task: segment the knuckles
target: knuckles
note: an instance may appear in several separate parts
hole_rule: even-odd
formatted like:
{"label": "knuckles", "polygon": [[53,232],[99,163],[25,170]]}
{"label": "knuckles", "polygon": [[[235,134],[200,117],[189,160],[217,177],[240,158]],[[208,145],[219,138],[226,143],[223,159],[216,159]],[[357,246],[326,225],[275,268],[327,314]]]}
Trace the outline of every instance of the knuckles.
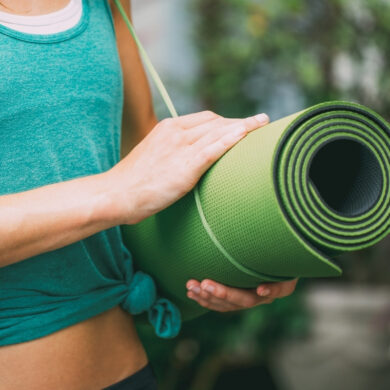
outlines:
{"label": "knuckles", "polygon": [[179,131],[175,131],[170,137],[173,143],[177,145],[184,143],[185,139],[183,132]]}
{"label": "knuckles", "polygon": [[226,289],[222,288],[217,288],[215,292],[215,295],[217,298],[226,300],[228,297],[227,298],[227,293]]}
{"label": "knuckles", "polygon": [[206,118],[210,119],[210,120],[219,118],[221,116],[219,115],[214,112],[210,110],[205,110],[200,113],[206,117]]}
{"label": "knuckles", "polygon": [[243,299],[242,306],[246,308],[250,308],[256,305],[257,304],[257,300],[254,298],[246,298],[244,301]]}
{"label": "knuckles", "polygon": [[208,149],[203,149],[203,150],[199,152],[199,157],[202,162],[206,164],[211,164],[213,163],[215,159],[213,153]]}
{"label": "knuckles", "polygon": [[161,128],[170,128],[172,125],[172,120],[173,122],[172,118],[165,118],[163,119],[159,122],[160,129]]}
{"label": "knuckles", "polygon": [[201,300],[198,302],[202,307],[209,308],[211,309],[211,303],[209,301],[205,300]]}

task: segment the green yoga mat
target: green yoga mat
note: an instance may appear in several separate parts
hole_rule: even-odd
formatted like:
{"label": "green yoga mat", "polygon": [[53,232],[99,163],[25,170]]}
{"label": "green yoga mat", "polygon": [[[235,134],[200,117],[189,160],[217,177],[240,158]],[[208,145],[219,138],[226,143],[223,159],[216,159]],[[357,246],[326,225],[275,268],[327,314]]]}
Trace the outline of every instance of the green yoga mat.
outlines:
{"label": "green yoga mat", "polygon": [[[282,281],[298,277],[329,277],[341,275],[341,270],[333,258],[339,254],[372,246],[390,233],[389,180],[390,161],[389,144],[390,127],[386,121],[370,109],[357,104],[336,101],[320,104],[272,123],[251,133],[228,152],[206,172],[193,191],[168,208],[136,225],[123,225],[122,230],[125,243],[133,255],[135,266],[153,276],[157,284],[159,295],[170,299],[180,308],[183,319],[190,319],[208,311],[186,296],[186,282],[191,278],[200,279],[209,278],[231,286],[247,288],[255,287],[262,282]],[[173,103],[136,34],[119,0],[114,0],[138,48],[150,75],[173,117],[177,116]]]}
{"label": "green yoga mat", "polygon": [[124,239],[133,256],[136,267],[152,275],[156,281],[160,295],[172,300],[180,309],[184,320],[203,314],[206,310],[186,296],[186,283],[191,277],[199,280],[210,278],[230,286],[249,288],[256,287],[261,281],[282,281],[297,277],[327,277],[338,276],[343,272],[334,260],[336,254],[370,247],[390,233],[389,180],[390,156],[389,140],[390,130],[389,124],[372,110],[357,104],[336,101],[320,104],[272,123],[251,133],[237,144],[212,166],[201,179],[195,189],[168,208],[136,225],[122,225]]}

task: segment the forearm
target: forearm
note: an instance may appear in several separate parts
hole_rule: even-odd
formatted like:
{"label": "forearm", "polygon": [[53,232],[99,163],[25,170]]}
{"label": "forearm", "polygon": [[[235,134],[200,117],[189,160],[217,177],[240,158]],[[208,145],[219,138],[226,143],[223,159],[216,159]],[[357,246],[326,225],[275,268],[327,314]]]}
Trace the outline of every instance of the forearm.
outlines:
{"label": "forearm", "polygon": [[41,253],[57,249],[85,238],[91,235],[121,223],[119,211],[112,195],[112,189],[104,174],[98,174],[49,185],[20,193],[0,196],[0,267],[15,263]]}
{"label": "forearm", "polygon": [[[126,223],[121,218],[118,204],[112,200],[112,186],[107,185],[108,175],[100,174],[49,185],[21,193],[4,196],[0,196],[0,267],[15,263],[41,253],[57,249],[75,242],[98,232],[119,224]],[[138,51],[116,7],[110,2],[113,13],[118,44],[118,49],[122,66],[125,87],[124,96],[124,104],[122,128],[121,158],[128,155],[129,151],[144,138],[147,133],[158,123],[153,108],[150,90]],[[131,210],[126,210],[127,221],[132,219],[131,205],[127,207]],[[124,6],[130,17],[130,6],[128,1]],[[128,201],[131,202],[132,195],[128,194]]]}

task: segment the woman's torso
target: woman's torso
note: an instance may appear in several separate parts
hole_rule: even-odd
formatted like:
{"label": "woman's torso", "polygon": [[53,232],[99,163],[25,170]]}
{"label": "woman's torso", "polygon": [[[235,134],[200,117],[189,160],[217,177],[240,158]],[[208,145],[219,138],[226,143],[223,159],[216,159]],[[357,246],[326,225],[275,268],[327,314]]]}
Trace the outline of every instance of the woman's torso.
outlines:
{"label": "woman's torso", "polygon": [[136,332],[131,316],[118,306],[97,316],[44,337],[24,343],[16,344],[0,347],[0,389],[5,390],[47,390],[51,389],[62,390],[100,390],[131,375],[146,365],[148,359]]}
{"label": "woman's torso", "polygon": [[[98,314],[61,329],[56,330],[37,338],[27,337],[28,341],[13,343],[0,347],[0,386],[1,390],[38,389],[91,390],[103,388],[128,376],[142,368],[147,362],[147,356],[137,335],[131,315],[117,305],[113,306],[112,301]],[[3,193],[23,191],[35,186],[72,178],[74,164],[80,163],[80,173],[85,174],[93,174],[116,162],[106,160],[106,166],[100,167],[77,159],[62,171],[57,167],[46,177],[38,173],[42,158],[44,166],[53,160],[61,147],[61,142],[57,145],[51,145],[52,156],[40,156],[38,150],[25,156],[14,154],[7,156],[4,161],[14,160],[14,164],[7,167],[8,175],[13,177],[12,188],[5,187]],[[17,147],[21,137],[30,137],[28,144],[39,149],[48,144],[42,144],[43,138],[39,141],[40,134],[23,133],[23,128],[16,128],[18,123],[23,123],[23,116],[36,108],[34,99],[15,78],[13,85],[0,91],[4,100],[10,103],[23,104],[22,115],[11,111],[13,106],[3,118],[3,129],[12,124],[16,130],[11,134],[10,146],[5,153],[10,153],[10,148]],[[117,288],[118,297],[123,295],[122,282],[119,277],[123,270],[113,264],[112,270],[106,265],[103,256],[96,265],[86,261],[83,270],[88,271],[89,267],[96,273],[95,280],[99,276],[105,284],[105,288]],[[12,285],[10,281],[33,266],[32,259],[27,259],[25,263],[21,262],[2,271],[3,282],[8,283],[12,291]],[[52,259],[53,266],[47,273],[61,283],[66,275],[60,255]],[[18,323],[12,318],[7,320],[11,330],[8,336],[13,341],[12,329],[23,329],[23,324],[33,323],[40,317],[32,312],[26,315],[26,321]],[[15,66],[6,72],[16,71],[19,62],[20,67],[26,47],[22,47],[21,34],[16,34],[15,39],[15,52],[18,56]],[[107,114],[107,112],[96,112],[104,105],[104,85],[96,85],[103,90],[102,98],[98,101],[91,101],[91,111],[88,115]],[[53,94],[50,104],[62,110],[67,107],[66,100],[69,96],[57,96]],[[13,168],[22,169],[32,169],[31,182],[27,185],[24,177],[17,180],[18,170],[11,172]],[[111,93],[111,88],[119,94],[117,75],[112,74],[108,79],[107,91]],[[47,292],[47,311],[54,309],[54,303],[49,299],[57,293],[56,286],[49,286]],[[106,245],[101,246],[101,253],[114,242],[115,236],[106,234]],[[39,54],[38,46],[50,43],[46,42],[30,42],[31,52]],[[53,72],[62,65],[48,57],[47,62]],[[104,47],[94,48],[84,47],[95,56],[97,52],[104,56]],[[5,299],[0,306],[0,316],[13,308],[11,304],[7,308]],[[73,77],[83,79],[85,73],[75,67]],[[32,62],[30,70],[32,75],[38,75],[43,70],[34,67]],[[9,62],[7,56],[14,55],[4,50],[0,61]],[[81,297],[88,287],[88,282],[76,292]],[[62,140],[65,146],[72,148],[72,144],[66,145],[69,135],[63,133]],[[9,30],[3,30],[3,37],[14,38]],[[111,138],[112,148],[117,148],[118,138]],[[72,284],[64,285],[68,295],[72,293]],[[14,302],[21,302],[22,294],[11,297]],[[45,86],[48,90],[56,85],[56,80],[51,84],[49,80]],[[109,73],[114,71],[105,61],[105,71]],[[36,256],[33,260],[37,266],[43,259]],[[90,243],[91,248],[96,246],[98,242],[96,237]],[[42,297],[36,295],[33,301],[42,303]],[[32,282],[30,286],[33,292],[38,287]],[[91,58],[90,66],[99,65],[93,62],[97,58]],[[72,263],[68,256],[66,266],[71,267]],[[58,2],[59,8],[65,5],[66,1]],[[74,92],[74,101],[78,99],[76,87]],[[82,246],[87,253],[88,241]],[[99,156],[100,161],[111,156]],[[28,124],[34,126],[35,117]],[[77,126],[77,118],[72,118]],[[53,53],[58,50],[53,46]],[[28,331],[28,325],[24,331]]]}

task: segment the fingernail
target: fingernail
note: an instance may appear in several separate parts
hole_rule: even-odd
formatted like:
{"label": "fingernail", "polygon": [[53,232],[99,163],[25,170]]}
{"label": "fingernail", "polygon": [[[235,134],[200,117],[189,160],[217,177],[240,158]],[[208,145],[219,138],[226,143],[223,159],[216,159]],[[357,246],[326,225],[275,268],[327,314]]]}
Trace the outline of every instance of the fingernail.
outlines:
{"label": "fingernail", "polygon": [[212,285],[207,285],[204,287],[204,291],[205,290],[210,293],[213,293],[215,291],[215,287]]}
{"label": "fingernail", "polygon": [[201,290],[200,289],[198,286],[192,286],[188,289],[191,291],[196,294],[199,294]]}
{"label": "fingernail", "polygon": [[269,122],[269,117],[265,113],[262,113],[257,115],[256,114],[255,119],[261,124],[265,124]]}
{"label": "fingernail", "polygon": [[269,295],[271,291],[269,291],[271,290],[267,288],[263,290],[262,290],[260,294],[260,296],[264,297]]}

